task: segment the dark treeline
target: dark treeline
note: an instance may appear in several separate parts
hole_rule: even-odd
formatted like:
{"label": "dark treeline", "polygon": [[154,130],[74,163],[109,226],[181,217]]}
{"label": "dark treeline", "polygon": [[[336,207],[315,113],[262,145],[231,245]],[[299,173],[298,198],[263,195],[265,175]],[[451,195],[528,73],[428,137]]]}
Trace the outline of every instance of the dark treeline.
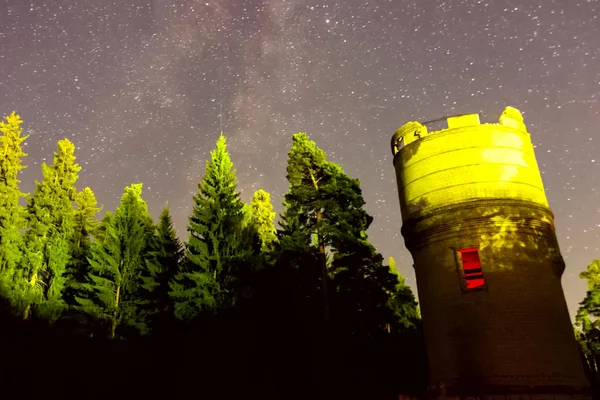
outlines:
{"label": "dark treeline", "polygon": [[368,239],[367,232],[373,218],[366,213],[359,181],[350,177],[303,133],[294,134],[286,170],[289,184],[278,229],[269,193],[258,189],[249,205],[240,200],[234,167],[227,151],[225,137],[220,135],[195,194],[185,242],[177,237],[167,205],[156,222],[150,215],[139,183],[126,187],[117,208],[98,221],[99,206],[91,188],[76,189],[80,169],[75,156],[75,146],[68,139],[59,140],[52,164],[42,164],[43,177],[31,194],[20,192],[18,174],[25,166],[21,120],[14,112],[0,124],[0,263],[2,391],[25,399],[39,396],[89,398],[256,398],[269,399],[344,398],[395,399],[400,394],[415,396],[426,390],[426,367],[419,312],[414,295],[398,273],[392,258],[386,263]]}

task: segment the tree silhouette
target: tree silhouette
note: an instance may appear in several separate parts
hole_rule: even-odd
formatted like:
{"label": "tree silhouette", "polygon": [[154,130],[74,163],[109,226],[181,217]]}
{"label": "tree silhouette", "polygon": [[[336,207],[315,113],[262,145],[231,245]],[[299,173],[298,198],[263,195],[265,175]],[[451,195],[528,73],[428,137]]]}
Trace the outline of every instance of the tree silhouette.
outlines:
{"label": "tree silhouette", "polygon": [[71,242],[71,255],[66,274],[67,280],[67,286],[63,297],[69,306],[77,306],[78,304],[75,298],[82,289],[82,284],[85,283],[87,275],[89,271],[89,263],[87,259],[92,241],[97,235],[100,225],[96,219],[96,215],[103,208],[97,206],[97,201],[94,193],[88,186],[76,194],[75,201],[75,222],[74,233]]}
{"label": "tree silhouette", "polygon": [[153,332],[158,332],[172,326],[173,306],[172,300],[169,294],[170,288],[169,284],[174,278],[178,271],[184,255],[184,249],[177,236],[169,209],[167,204],[159,217],[159,223],[148,244],[147,275],[142,276],[145,296],[148,300],[149,322]]}
{"label": "tree silhouette", "polygon": [[22,151],[22,143],[28,138],[22,135],[21,118],[14,112],[5,117],[5,121],[0,121],[0,226],[0,294],[11,302],[13,306],[19,306],[19,300],[23,294],[17,285],[21,272],[19,268],[23,254],[23,238],[20,231],[26,228],[25,210],[18,202],[26,195],[19,190],[19,172],[26,167],[22,165],[23,159],[27,154]]}
{"label": "tree silhouette", "polygon": [[147,269],[148,255],[143,253],[153,228],[153,222],[148,212],[146,203],[142,198],[142,184],[134,184],[126,188],[114,215],[108,214],[105,219],[106,231],[104,241],[92,243],[89,259],[90,267],[88,282],[84,284],[85,296],[76,298],[83,310],[94,317],[107,321],[109,326],[108,336],[111,338],[148,333],[149,329],[143,307],[145,303],[141,295],[142,277]]}
{"label": "tree silhouette", "polygon": [[[99,398],[115,395],[184,397],[192,387],[196,392],[198,375],[210,383],[197,393],[208,398],[260,397],[265,399],[294,398],[397,398],[397,394],[418,395],[426,388],[426,363],[418,307],[414,295],[397,270],[392,257],[387,266],[366,233],[373,219],[366,211],[359,181],[348,176],[341,166],[327,160],[326,154],[303,132],[293,136],[286,173],[290,185],[283,202],[285,207],[276,231],[270,193],[257,189],[248,205],[241,201],[235,173],[223,134],[218,139],[198,188],[188,226],[189,238],[184,245],[178,240],[169,208],[165,206],[156,226],[142,197],[142,183],[126,187],[116,210],[97,222],[99,207],[92,189],[75,190],[79,170],[74,157],[74,145],[67,140],[59,141],[53,165],[43,165],[44,180],[38,182],[24,214],[17,176],[23,162],[21,120],[13,113],[0,126],[0,145],[6,156],[0,159],[0,289],[17,314],[2,316],[2,341],[9,344],[3,353],[2,377],[20,387],[30,383],[31,375],[18,372],[47,360],[60,360],[35,378],[37,387],[47,388],[68,376],[70,388],[83,398],[90,393]],[[596,294],[587,297],[578,336],[591,372],[597,374]],[[196,361],[192,363],[173,363],[174,353]],[[234,378],[222,371],[241,370]]]}
{"label": "tree silhouette", "polygon": [[226,138],[221,134],[217,142],[215,150],[211,151],[211,159],[207,161],[205,174],[198,186],[198,190],[194,197],[194,205],[188,226],[189,237],[186,246],[186,258],[172,284],[170,293],[173,298],[176,317],[181,320],[192,320],[204,310],[211,310],[233,306],[240,295],[238,288],[238,279],[242,262],[251,255],[251,246],[244,228],[245,210],[238,193],[235,171],[226,146]]}
{"label": "tree silhouette", "polygon": [[284,197],[285,210],[282,216],[282,234],[293,233],[287,238],[282,238],[281,244],[283,250],[307,249],[313,247],[317,247],[320,270],[320,280],[319,284],[322,298],[322,311],[324,320],[328,320],[330,316],[326,247],[331,244],[330,229],[334,225],[327,217],[334,215],[328,211],[333,207],[338,207],[332,196],[336,189],[334,165],[326,160],[325,152],[316,146],[315,142],[311,141],[305,133],[301,132],[293,135],[291,148],[288,154],[287,177],[289,184],[289,190]]}
{"label": "tree silhouette", "polygon": [[391,274],[395,276],[398,283],[396,284],[395,289],[389,293],[390,297],[388,304],[389,308],[393,311],[401,328],[413,328],[420,322],[420,313],[418,304],[410,287],[406,285],[404,277],[399,272],[396,266],[395,260],[393,257],[389,257],[388,266]]}
{"label": "tree silhouette", "polygon": [[36,307],[36,312],[50,320],[56,320],[67,306],[62,296],[66,285],[66,271],[71,255],[70,243],[73,239],[75,224],[75,210],[73,204],[76,193],[75,185],[81,167],[75,163],[74,144],[67,139],[58,141],[58,152],[54,153],[54,165],[42,164],[42,182],[36,182],[36,189],[27,206],[28,229],[24,237],[26,245],[21,286],[24,292],[24,297],[28,299],[23,311],[23,318],[28,319],[32,307]]}

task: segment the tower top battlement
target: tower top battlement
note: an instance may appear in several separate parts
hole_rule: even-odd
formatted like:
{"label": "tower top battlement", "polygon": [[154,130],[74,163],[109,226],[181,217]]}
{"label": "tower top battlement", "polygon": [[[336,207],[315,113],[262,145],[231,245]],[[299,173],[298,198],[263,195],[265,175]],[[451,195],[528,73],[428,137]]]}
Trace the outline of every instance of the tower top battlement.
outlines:
{"label": "tower top battlement", "polygon": [[[429,123],[443,120],[443,118],[438,120],[423,123],[416,121],[412,121],[405,124],[398,129],[393,136],[391,142],[392,155],[396,155],[401,148],[424,137],[434,135],[452,129],[481,125],[479,114],[463,114],[445,118],[447,123],[447,128],[429,132],[427,126]],[[498,123],[486,124],[489,125],[498,125],[510,128],[526,133],[527,131],[521,112],[517,109],[508,105],[499,117]]]}
{"label": "tower top battlement", "polygon": [[[456,115],[422,123],[413,121],[405,124],[393,135],[391,144],[396,172],[403,219],[407,220],[416,217],[420,217],[441,207],[486,199],[517,199],[548,208],[548,204],[530,136],[524,123],[520,111],[512,107],[506,107],[495,123],[481,123],[479,114]],[[437,122],[447,123],[442,129],[428,131],[428,127]]]}

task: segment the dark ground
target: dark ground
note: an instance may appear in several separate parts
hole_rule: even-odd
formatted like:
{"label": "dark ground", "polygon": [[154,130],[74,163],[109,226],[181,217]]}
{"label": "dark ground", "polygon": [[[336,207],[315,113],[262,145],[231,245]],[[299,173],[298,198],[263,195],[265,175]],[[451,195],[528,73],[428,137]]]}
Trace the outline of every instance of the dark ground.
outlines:
{"label": "dark ground", "polygon": [[420,394],[425,386],[425,359],[419,333],[387,334],[375,339],[353,338],[336,331],[335,327],[303,329],[301,323],[248,321],[235,316],[216,318],[191,326],[171,328],[168,334],[123,340],[112,340],[88,337],[79,317],[63,319],[50,328],[43,322],[21,321],[5,315],[2,320],[0,338],[2,344],[0,381],[7,398],[141,399],[145,398],[260,399],[397,399],[400,394],[412,396]]}

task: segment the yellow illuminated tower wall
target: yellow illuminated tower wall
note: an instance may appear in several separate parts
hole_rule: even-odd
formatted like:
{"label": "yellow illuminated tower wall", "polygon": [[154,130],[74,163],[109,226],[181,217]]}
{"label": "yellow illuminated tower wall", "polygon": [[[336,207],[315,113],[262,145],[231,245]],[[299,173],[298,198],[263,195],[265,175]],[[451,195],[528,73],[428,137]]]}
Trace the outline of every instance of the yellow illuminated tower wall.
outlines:
{"label": "yellow illuminated tower wall", "polygon": [[560,280],[565,267],[556,238],[552,213],[549,208],[531,140],[520,111],[508,106],[496,123],[482,125],[477,114],[447,118],[448,129],[429,132],[427,127],[417,122],[408,122],[393,135],[392,146],[403,222],[402,231],[407,247],[413,256],[429,362],[430,397],[434,398],[519,395],[529,398],[549,395],[566,399],[575,394],[587,396],[588,385],[584,375]]}

